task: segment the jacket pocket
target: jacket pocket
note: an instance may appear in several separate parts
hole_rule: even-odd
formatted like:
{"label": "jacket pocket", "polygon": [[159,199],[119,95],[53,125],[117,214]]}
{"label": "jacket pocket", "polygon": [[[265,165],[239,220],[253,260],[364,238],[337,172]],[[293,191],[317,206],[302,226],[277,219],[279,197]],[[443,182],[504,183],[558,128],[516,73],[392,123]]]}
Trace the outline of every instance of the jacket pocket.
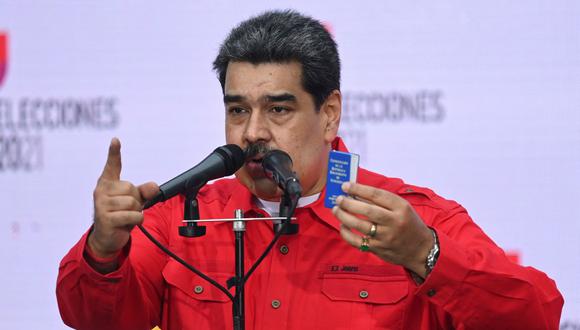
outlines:
{"label": "jacket pocket", "polygon": [[[162,329],[211,329],[217,324],[222,324],[227,320],[231,318],[231,306],[229,298],[221,291],[206,281],[177,262],[170,260],[166,265],[162,271],[162,275],[167,284],[165,288],[164,297],[163,314],[162,319],[164,320]],[[228,277],[228,273],[212,272],[203,272],[207,275],[221,284],[224,285]]]}
{"label": "jacket pocket", "polygon": [[[219,289],[180,264],[172,260],[170,260],[162,271],[163,276],[166,282],[171,286],[180,291],[190,298],[200,301],[227,302],[229,299],[224,292]],[[205,273],[211,278],[224,286],[227,280],[231,275],[224,273],[212,272],[214,273]]]}
{"label": "jacket pocket", "polygon": [[403,270],[396,267],[367,266],[359,265],[356,272],[336,272],[326,271],[321,274],[321,293],[326,296],[334,311],[338,311],[336,319],[323,322],[329,329],[332,322],[335,328],[348,329],[402,329],[408,303],[408,297],[410,290],[409,281]]}
{"label": "jacket pocket", "polygon": [[373,276],[345,274],[324,274],[322,281],[322,292],[330,299],[334,301],[347,301],[376,304],[394,304],[399,302],[407,296],[409,291],[408,282],[405,276]]}

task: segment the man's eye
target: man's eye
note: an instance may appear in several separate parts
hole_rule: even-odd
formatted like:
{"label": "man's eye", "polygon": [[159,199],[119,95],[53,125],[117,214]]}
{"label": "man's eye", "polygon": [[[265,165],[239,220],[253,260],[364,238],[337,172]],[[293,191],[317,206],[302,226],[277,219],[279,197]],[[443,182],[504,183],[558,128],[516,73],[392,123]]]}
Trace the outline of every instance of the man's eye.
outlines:
{"label": "man's eye", "polygon": [[246,112],[246,110],[240,107],[233,107],[229,109],[228,108],[228,112],[231,114],[241,114]]}
{"label": "man's eye", "polygon": [[277,113],[284,113],[288,111],[289,109],[285,107],[279,106],[275,106],[271,108],[272,112]]}

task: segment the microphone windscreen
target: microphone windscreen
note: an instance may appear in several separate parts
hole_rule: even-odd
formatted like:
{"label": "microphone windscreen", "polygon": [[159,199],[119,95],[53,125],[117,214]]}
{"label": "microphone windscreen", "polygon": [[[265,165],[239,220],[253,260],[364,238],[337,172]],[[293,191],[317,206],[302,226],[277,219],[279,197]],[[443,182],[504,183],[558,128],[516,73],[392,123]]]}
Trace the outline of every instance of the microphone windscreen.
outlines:
{"label": "microphone windscreen", "polygon": [[230,144],[219,147],[214,151],[221,155],[224,160],[224,164],[226,169],[225,177],[233,174],[244,164],[245,160],[245,156],[244,152],[238,145],[234,144]]}

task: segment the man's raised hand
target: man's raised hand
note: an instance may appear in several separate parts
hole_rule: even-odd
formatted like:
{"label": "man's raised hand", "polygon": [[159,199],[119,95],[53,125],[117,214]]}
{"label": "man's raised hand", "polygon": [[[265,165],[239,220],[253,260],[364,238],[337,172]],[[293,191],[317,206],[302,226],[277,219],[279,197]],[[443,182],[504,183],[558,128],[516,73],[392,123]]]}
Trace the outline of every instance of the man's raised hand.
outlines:
{"label": "man's raised hand", "polygon": [[88,239],[88,243],[92,251],[99,257],[106,258],[114,255],[126,245],[130,237],[130,233],[134,226],[143,223],[142,207],[145,201],[156,195],[159,191],[159,186],[152,182],[136,186],[129,182],[120,180],[121,168],[121,145],[119,139],[113,138],[110,143],[107,161],[93,193],[94,205],[94,227]]}

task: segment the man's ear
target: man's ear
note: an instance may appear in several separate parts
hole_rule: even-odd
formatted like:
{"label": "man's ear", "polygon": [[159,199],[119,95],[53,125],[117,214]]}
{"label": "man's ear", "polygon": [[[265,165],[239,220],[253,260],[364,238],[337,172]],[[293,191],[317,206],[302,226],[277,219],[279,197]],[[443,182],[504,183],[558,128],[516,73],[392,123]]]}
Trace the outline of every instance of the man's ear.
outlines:
{"label": "man's ear", "polygon": [[341,94],[339,90],[333,90],[322,105],[320,109],[322,115],[324,116],[325,120],[323,120],[324,138],[327,143],[331,143],[337,136],[340,122],[342,107],[342,98]]}

